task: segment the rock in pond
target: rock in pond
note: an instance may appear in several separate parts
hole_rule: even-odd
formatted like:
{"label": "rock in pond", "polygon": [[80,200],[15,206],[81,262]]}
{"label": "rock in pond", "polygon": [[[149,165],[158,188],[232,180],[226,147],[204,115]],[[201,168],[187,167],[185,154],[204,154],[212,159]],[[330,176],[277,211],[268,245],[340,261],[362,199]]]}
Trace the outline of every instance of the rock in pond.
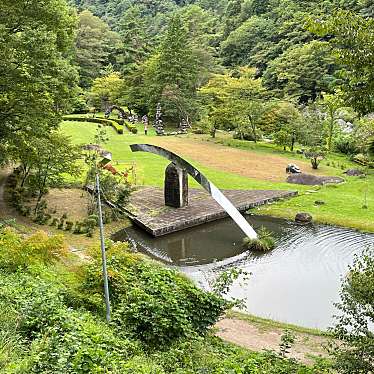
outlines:
{"label": "rock in pond", "polygon": [[295,217],[295,222],[299,223],[308,224],[306,223],[311,223],[313,220],[312,216],[308,213],[302,212],[298,213],[297,213]]}
{"label": "rock in pond", "polygon": [[340,177],[328,176],[318,176],[310,174],[302,173],[298,174],[292,174],[288,176],[286,180],[288,183],[306,185],[322,185],[331,183],[332,184],[336,184],[344,182],[344,179]]}

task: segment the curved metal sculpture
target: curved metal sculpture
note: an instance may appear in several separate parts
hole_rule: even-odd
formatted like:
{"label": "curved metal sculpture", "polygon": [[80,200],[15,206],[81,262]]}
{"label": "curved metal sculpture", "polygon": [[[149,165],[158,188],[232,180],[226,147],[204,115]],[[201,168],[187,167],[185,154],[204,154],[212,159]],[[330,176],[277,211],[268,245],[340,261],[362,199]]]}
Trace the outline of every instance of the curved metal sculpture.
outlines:
{"label": "curved metal sculpture", "polygon": [[236,208],[224,195],[220,190],[207,179],[204,175],[188,162],[172,152],[157,146],[146,144],[132,144],[130,147],[133,153],[138,151],[152,153],[164,157],[179,167],[186,170],[214,199],[229,215],[237,224],[246,235],[248,238],[253,239],[257,238],[257,234],[242,215]]}

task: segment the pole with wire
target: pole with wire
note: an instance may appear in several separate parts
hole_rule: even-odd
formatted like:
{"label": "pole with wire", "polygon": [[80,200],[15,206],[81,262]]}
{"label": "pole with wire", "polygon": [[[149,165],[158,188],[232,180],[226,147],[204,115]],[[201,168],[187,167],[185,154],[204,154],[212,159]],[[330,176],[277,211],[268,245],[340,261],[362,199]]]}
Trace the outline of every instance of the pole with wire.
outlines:
{"label": "pole with wire", "polygon": [[100,182],[99,175],[100,174],[96,173],[96,187],[97,193],[98,215],[99,219],[100,239],[101,244],[102,264],[103,276],[104,286],[104,290],[106,309],[106,319],[108,323],[110,320],[110,301],[109,297],[108,276],[107,272],[106,253],[104,237],[104,231],[102,215],[101,199],[100,188]]}

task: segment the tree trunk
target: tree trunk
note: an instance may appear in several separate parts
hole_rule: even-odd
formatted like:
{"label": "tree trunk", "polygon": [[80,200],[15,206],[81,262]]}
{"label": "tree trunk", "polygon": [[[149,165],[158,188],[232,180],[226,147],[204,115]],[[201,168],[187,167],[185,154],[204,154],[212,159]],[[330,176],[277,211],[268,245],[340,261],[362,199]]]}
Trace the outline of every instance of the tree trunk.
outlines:
{"label": "tree trunk", "polygon": [[28,176],[30,171],[30,166],[29,168],[25,167],[24,166],[24,170],[22,179],[20,187],[22,188],[24,185]]}
{"label": "tree trunk", "polygon": [[292,153],[294,149],[294,145],[296,140],[294,136],[292,136],[291,143],[290,151],[291,149]]}
{"label": "tree trunk", "polygon": [[316,170],[318,169],[318,160],[315,158],[311,158],[311,160],[312,168]]}

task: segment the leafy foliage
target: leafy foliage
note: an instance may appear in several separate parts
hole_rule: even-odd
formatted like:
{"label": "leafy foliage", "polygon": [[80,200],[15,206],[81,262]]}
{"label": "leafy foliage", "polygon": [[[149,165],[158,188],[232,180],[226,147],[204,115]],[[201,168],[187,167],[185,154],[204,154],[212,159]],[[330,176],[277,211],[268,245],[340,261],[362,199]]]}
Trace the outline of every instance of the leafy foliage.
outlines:
{"label": "leafy foliage", "polygon": [[341,300],[337,305],[339,313],[336,317],[337,322],[336,326],[332,329],[334,336],[339,340],[339,344],[333,346],[332,352],[336,368],[341,373],[369,373],[374,370],[374,364],[372,359],[374,355],[374,335],[372,330],[372,326],[374,322],[374,295],[373,291],[374,279],[374,254],[372,249],[368,249],[362,257],[356,257],[354,264],[350,269],[341,289]]}
{"label": "leafy foliage", "polygon": [[0,100],[0,144],[5,145],[12,143],[20,136],[42,136],[57,126],[63,113],[69,109],[70,103],[76,92],[77,73],[71,63],[72,59],[71,51],[73,43],[76,19],[73,13],[63,0],[49,0],[41,2],[36,0],[27,2],[4,0],[1,5],[0,28],[0,85],[1,89]]}
{"label": "leafy foliage", "polygon": [[115,62],[114,57],[115,52],[119,50],[121,46],[121,41],[118,34],[110,30],[109,26],[102,20],[98,17],[94,16],[90,11],[84,10],[79,15],[78,30],[76,40],[76,61],[79,67],[80,79],[80,85],[85,88],[90,87],[94,79],[102,75],[104,70],[111,62]]}
{"label": "leafy foliage", "polygon": [[[226,302],[219,297],[199,290],[187,279],[173,270],[165,269],[151,262],[144,261],[140,255],[130,254],[125,244],[116,243],[110,246],[107,251],[107,258],[110,288],[110,292],[114,309],[112,323],[123,332],[137,337],[151,345],[165,345],[176,339],[188,336],[194,333],[203,334],[217,319],[225,310]],[[84,287],[94,292],[100,289],[101,279],[100,271],[101,265],[97,260],[87,270],[87,278]]]}
{"label": "leafy foliage", "polygon": [[246,249],[256,251],[263,252],[267,252],[272,250],[275,246],[275,240],[271,232],[266,229],[265,227],[261,227],[258,231],[258,236],[256,239],[244,238],[243,240],[243,244]]}
{"label": "leafy foliage", "polygon": [[332,36],[329,42],[333,48],[338,61],[346,66],[343,75],[344,82],[343,87],[347,98],[350,105],[363,114],[371,112],[374,107],[374,79],[372,65],[372,56],[374,52],[374,19],[363,17],[350,11],[340,10],[322,21],[312,22],[311,30],[323,36],[331,35]]}

